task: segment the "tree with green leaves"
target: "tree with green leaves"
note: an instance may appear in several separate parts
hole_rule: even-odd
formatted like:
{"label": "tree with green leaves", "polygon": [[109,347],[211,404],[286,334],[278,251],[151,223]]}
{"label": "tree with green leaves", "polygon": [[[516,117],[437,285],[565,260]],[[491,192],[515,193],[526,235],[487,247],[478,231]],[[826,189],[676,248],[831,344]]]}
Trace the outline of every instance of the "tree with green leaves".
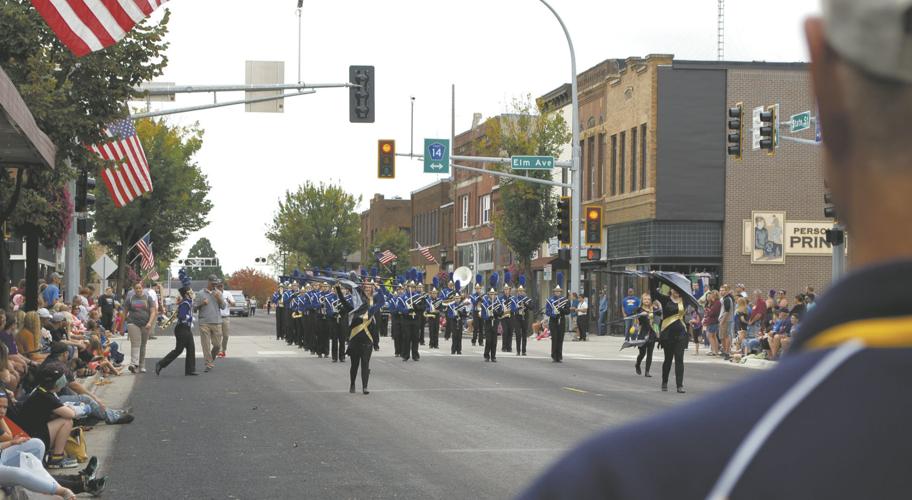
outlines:
{"label": "tree with green leaves", "polygon": [[345,256],[357,248],[360,229],[360,219],[355,209],[362,199],[347,192],[339,185],[321,183],[317,184],[307,181],[294,191],[286,191],[284,199],[280,201],[266,236],[282,252],[303,257],[297,262],[321,268],[330,267],[342,267]]}
{"label": "tree with green leaves", "polygon": [[[148,21],[141,22],[118,44],[78,59],[60,43],[28,0],[6,0],[0,3],[0,61],[22,96],[39,126],[57,146],[56,166],[51,169],[18,169],[14,174],[0,173],[0,223],[8,223],[16,235],[50,248],[58,247],[71,223],[72,205],[67,200],[66,182],[74,177],[77,169],[88,169],[95,174],[100,165],[82,145],[101,141],[105,125],[127,115],[126,105],[133,88],[160,75],[167,63],[165,36],[169,19],[168,11],[158,25],[150,26]],[[0,297],[8,291],[9,259],[5,247],[0,246]]]}
{"label": "tree with green leaves", "polygon": [[153,190],[120,208],[115,207],[110,194],[104,189],[97,196],[95,239],[108,248],[117,256],[118,272],[118,291],[125,287],[131,247],[149,231],[157,268],[162,275],[162,269],[176,257],[180,246],[192,232],[202,229],[207,223],[207,216],[213,205],[208,199],[209,185],[205,175],[193,158],[202,146],[202,131],[195,126],[187,127],[170,126],[165,120],[142,119],[136,122],[137,133],[143,145],[150,168]]}
{"label": "tree with green leaves", "polygon": [[[551,186],[505,178],[500,180],[500,207],[494,215],[495,235],[509,246],[519,260],[521,271],[529,277],[531,273],[531,257],[540,245],[556,234],[556,201]],[[562,146],[570,142],[571,136],[567,123],[558,112],[542,113],[538,107],[532,103],[530,95],[521,100],[513,100],[512,113],[488,120],[485,125],[485,133],[477,145],[480,152],[492,156],[532,155],[558,157]],[[525,176],[551,180],[551,171],[526,171]]]}
{"label": "tree with green leaves", "polygon": [[[188,258],[200,257],[207,258],[217,258],[217,255],[209,239],[204,237],[197,240],[188,252]],[[224,279],[224,273],[220,265],[213,267],[185,266],[188,276],[194,280],[205,280],[210,275],[214,274],[220,279]]]}

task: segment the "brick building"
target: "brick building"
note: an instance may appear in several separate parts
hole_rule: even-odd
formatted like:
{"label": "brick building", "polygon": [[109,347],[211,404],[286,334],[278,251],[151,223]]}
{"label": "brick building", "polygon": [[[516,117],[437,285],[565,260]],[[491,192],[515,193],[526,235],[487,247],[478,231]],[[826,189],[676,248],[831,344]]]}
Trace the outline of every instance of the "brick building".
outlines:
{"label": "brick building", "polygon": [[[372,256],[374,252],[374,240],[378,232],[389,227],[394,227],[410,235],[411,230],[411,201],[399,198],[387,199],[381,194],[375,194],[369,203],[369,208],[361,213],[361,244],[360,248],[362,260],[371,260],[366,256]],[[403,259],[407,256],[397,256]]]}
{"label": "brick building", "polygon": [[[583,284],[588,291],[606,286],[610,304],[618,304],[627,287],[638,283],[608,271],[630,269],[677,271],[689,276],[705,273],[716,286],[723,281],[744,283],[753,288],[785,288],[791,292],[810,284],[819,288],[828,282],[830,261],[816,233],[829,222],[822,220],[822,177],[817,149],[811,146],[782,142],[776,156],[750,151],[751,107],[781,102],[783,116],[812,108],[805,64],[677,61],[670,55],[657,55],[606,61],[580,75],[582,204],[603,206],[602,262],[583,262]],[[730,161],[726,154],[726,109],[739,100],[745,104],[745,153],[743,161]],[[753,252],[754,232],[750,227],[754,220],[766,227],[759,239],[779,244]],[[610,318],[618,313],[611,306]]]}
{"label": "brick building", "polygon": [[[453,215],[455,252],[454,267],[468,266],[475,273],[481,273],[486,281],[491,272],[510,266],[513,262],[512,254],[504,243],[496,239],[494,233],[494,216],[498,201],[499,184],[496,177],[459,169],[454,169],[453,175],[454,209]],[[472,128],[455,137],[453,149],[455,155],[478,156],[477,144],[484,140],[486,127],[476,115]],[[476,162],[460,162],[471,167],[484,168],[484,164]],[[504,119],[510,115],[501,115],[490,120]]]}
{"label": "brick building", "polygon": [[[411,265],[422,269],[428,277],[429,283],[431,277],[442,271],[447,272],[451,271],[454,254],[452,223],[453,212],[452,193],[452,182],[448,179],[442,179],[411,193],[411,218],[412,236],[410,244],[409,260]],[[437,263],[431,263],[418,249],[419,245],[428,248]]]}

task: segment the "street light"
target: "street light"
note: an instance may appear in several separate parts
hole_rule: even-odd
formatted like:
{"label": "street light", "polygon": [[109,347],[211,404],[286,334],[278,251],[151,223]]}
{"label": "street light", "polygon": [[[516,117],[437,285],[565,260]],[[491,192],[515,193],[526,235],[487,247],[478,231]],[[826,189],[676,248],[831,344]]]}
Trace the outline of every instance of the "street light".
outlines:
{"label": "street light", "polygon": [[551,5],[545,0],[540,0],[552,13],[557,19],[566,37],[570,52],[571,69],[572,129],[572,145],[571,192],[572,196],[571,211],[571,250],[570,267],[571,281],[570,290],[578,291],[580,287],[580,242],[581,182],[579,138],[580,133],[578,92],[575,53],[572,41],[568,30],[562,19]]}
{"label": "street light", "polygon": [[445,270],[447,269],[446,264],[447,262],[448,252],[446,248],[441,248],[440,253],[441,263],[441,267]]}

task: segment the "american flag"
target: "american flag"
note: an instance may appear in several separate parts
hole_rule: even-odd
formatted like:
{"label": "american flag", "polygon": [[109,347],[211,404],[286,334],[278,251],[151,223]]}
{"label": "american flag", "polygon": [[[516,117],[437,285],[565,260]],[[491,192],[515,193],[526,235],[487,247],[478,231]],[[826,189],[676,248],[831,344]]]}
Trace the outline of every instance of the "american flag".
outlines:
{"label": "american flag", "polygon": [[32,4],[58,38],[75,56],[80,57],[116,44],[138,23],[147,17],[167,0],[31,0]]}
{"label": "american flag", "polygon": [[136,245],[141,255],[141,261],[140,265],[144,272],[154,268],[154,258],[151,246],[151,239],[149,234],[147,233],[143,238],[138,241]]}
{"label": "american flag", "polygon": [[87,147],[104,160],[115,162],[115,166],[107,168],[102,172],[102,177],[116,206],[121,207],[145,193],[153,190],[148,162],[132,121],[128,118],[111,124],[105,131],[111,141],[92,145]]}
{"label": "american flag", "polygon": [[431,253],[430,248],[423,246],[416,240],[418,246],[418,250],[427,260],[427,261],[436,265],[438,263],[434,257]]}
{"label": "american flag", "polygon": [[397,256],[389,250],[384,250],[386,251],[376,253],[375,255],[381,264],[386,265],[396,260]]}

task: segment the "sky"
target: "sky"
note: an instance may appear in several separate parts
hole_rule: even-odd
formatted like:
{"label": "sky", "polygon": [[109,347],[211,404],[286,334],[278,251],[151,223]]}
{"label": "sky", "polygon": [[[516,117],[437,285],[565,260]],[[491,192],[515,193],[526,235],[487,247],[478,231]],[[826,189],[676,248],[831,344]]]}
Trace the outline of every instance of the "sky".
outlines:
{"label": "sky", "polygon": [[[456,134],[469,129],[474,112],[489,117],[507,111],[512,100],[531,94],[533,99],[571,80],[569,50],[562,30],[550,11],[538,0],[366,0],[330,1],[305,0],[301,16],[301,80],[308,83],[345,83],[349,65],[373,65],[376,69],[376,121],[372,124],[349,124],[348,89],[332,88],[285,100],[284,113],[245,113],[243,105],[168,116],[169,122],[180,125],[198,124],[205,131],[203,147],[195,159],[210,181],[212,206],[207,227],[190,236],[181,249],[182,258],[199,237],[209,237],[226,273],[250,266],[272,274],[272,269],[254,263],[274,250],[264,235],[283,194],[306,181],[341,184],[361,200],[360,213],[375,193],[408,198],[411,192],[438,180],[436,175],[422,173],[420,161],[397,158],[396,180],[376,179],[376,140],[396,139],[398,153],[410,151],[410,98],[414,96],[414,142],[419,153],[423,139],[451,136],[451,85],[455,85]],[[285,61],[285,82],[298,82],[298,20],[295,0],[261,0],[254,2],[203,0],[172,0],[165,5],[171,12],[167,70],[157,81],[188,85],[244,84],[245,61]],[[550,0],[569,30],[575,48],[578,74],[604,60],[657,53],[672,54],[678,59],[716,60],[717,0],[639,0],[632,2],[597,0]],[[725,15],[725,59],[736,61],[807,61],[802,25],[804,18],[819,11],[818,0],[727,1]],[[212,103],[212,94],[179,94],[175,103],[152,103],[153,110]],[[220,93],[219,101],[241,99],[242,93]]]}

